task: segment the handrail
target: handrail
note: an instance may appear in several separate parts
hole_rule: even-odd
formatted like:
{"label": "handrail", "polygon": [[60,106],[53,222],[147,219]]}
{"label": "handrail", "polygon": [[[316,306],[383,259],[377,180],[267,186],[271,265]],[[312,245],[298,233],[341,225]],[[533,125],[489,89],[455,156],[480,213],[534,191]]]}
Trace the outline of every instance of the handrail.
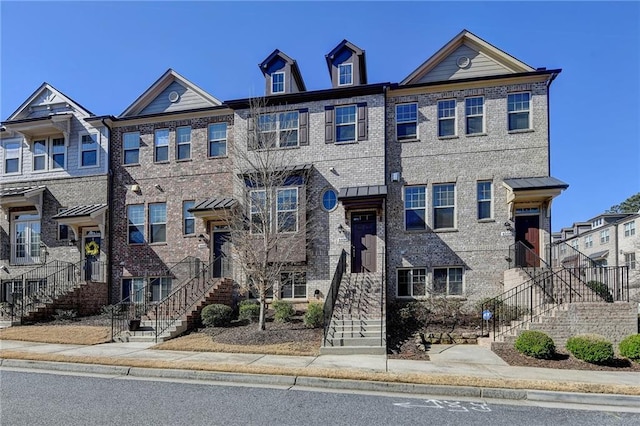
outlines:
{"label": "handrail", "polygon": [[[594,267],[598,265],[588,256],[581,252],[573,246],[563,241],[561,242],[556,242],[551,244],[551,261],[553,266],[559,266],[567,268],[577,268]],[[562,254],[568,252],[572,253],[568,255],[564,255]]]}
{"label": "handrail", "polygon": [[335,303],[343,276],[346,270],[346,251],[343,249],[340,255],[326,299],[323,308],[324,335],[323,340],[325,346],[327,341],[328,332],[332,317]]}
{"label": "handrail", "polygon": [[[507,259],[509,263],[509,268],[519,267],[532,277],[536,275],[537,271],[540,267],[549,267],[551,266],[533,250],[521,241],[517,241],[509,247],[509,255]],[[527,268],[532,268],[534,273],[531,273]]]}

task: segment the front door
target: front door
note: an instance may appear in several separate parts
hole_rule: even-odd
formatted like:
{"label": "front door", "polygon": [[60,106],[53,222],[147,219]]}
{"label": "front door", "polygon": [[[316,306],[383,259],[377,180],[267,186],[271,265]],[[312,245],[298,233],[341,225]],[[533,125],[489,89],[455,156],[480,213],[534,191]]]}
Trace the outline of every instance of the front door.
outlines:
{"label": "front door", "polygon": [[376,255],[377,225],[375,212],[367,212],[365,213],[353,213],[351,219],[351,244],[352,248],[351,259],[351,269],[353,273],[368,272],[376,272]]}
{"label": "front door", "polygon": [[85,234],[83,248],[84,246],[84,268],[85,280],[90,281],[100,281],[101,270],[99,261],[101,249],[101,236],[100,231],[90,231]]}
{"label": "front door", "polygon": [[214,277],[230,277],[231,273],[231,251],[230,232],[223,232],[215,231],[213,234],[213,251],[214,260],[213,271]]}
{"label": "front door", "polygon": [[540,266],[539,261],[540,252],[539,247],[539,216],[535,215],[536,216],[516,216],[515,221],[516,243],[520,242],[530,250],[516,250],[516,266],[527,267],[536,267]]}

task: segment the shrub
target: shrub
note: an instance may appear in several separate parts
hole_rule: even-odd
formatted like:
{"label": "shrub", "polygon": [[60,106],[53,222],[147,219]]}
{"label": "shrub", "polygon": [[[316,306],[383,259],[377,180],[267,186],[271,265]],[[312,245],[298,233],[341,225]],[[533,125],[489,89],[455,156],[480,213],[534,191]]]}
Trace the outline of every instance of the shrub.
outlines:
{"label": "shrub", "polygon": [[553,341],[549,336],[542,332],[538,331],[530,331],[528,330],[521,333],[516,340],[515,347],[519,352],[532,357],[542,359],[551,359],[555,353],[555,346]]}
{"label": "shrub", "polygon": [[244,300],[240,302],[238,320],[246,322],[253,322],[257,320],[259,316],[260,310],[260,305],[257,303],[248,300]]}
{"label": "shrub", "polygon": [[292,304],[281,300],[277,300],[272,303],[272,307],[275,311],[275,322],[290,322],[295,313],[295,309],[294,311]]}
{"label": "shrub", "polygon": [[324,319],[323,304],[319,303],[309,303],[306,313],[304,314],[303,321],[304,325],[309,328],[318,328],[324,326]]}
{"label": "shrub", "polygon": [[627,337],[620,342],[619,346],[620,354],[625,357],[636,362],[640,362],[640,334],[634,334]]}
{"label": "shrub", "polygon": [[201,319],[203,324],[208,327],[215,327],[226,326],[230,324],[232,319],[233,312],[232,308],[226,305],[218,304],[212,304],[206,306],[201,313]]}
{"label": "shrub", "polygon": [[587,286],[605,301],[608,303],[613,303],[613,297],[607,285],[601,282],[597,281],[590,281],[586,283]]}
{"label": "shrub", "polygon": [[70,321],[75,319],[77,315],[76,311],[72,309],[70,310],[56,309],[54,314],[53,315],[54,320]]}
{"label": "shrub", "polygon": [[606,363],[612,361],[614,354],[612,343],[606,340],[603,336],[592,334],[573,336],[566,342],[566,349],[570,352],[577,358],[590,363]]}

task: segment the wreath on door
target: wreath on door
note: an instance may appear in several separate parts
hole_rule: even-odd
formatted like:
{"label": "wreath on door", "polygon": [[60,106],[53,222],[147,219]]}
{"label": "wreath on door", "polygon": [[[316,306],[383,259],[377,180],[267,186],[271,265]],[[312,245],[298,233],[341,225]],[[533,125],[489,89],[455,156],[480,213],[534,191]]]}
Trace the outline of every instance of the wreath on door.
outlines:
{"label": "wreath on door", "polygon": [[98,254],[100,248],[98,244],[94,241],[89,241],[85,246],[85,254],[90,256],[94,256]]}

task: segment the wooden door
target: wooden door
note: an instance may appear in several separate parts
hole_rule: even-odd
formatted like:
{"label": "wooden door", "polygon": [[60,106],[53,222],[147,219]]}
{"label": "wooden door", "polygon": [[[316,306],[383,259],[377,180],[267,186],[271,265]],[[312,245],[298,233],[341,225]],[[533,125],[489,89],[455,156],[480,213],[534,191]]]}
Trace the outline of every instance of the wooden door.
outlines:
{"label": "wooden door", "polygon": [[516,242],[521,242],[530,250],[522,250],[522,253],[519,252],[520,248],[516,250],[516,265],[524,267],[536,267],[540,266],[539,259],[540,254],[539,231],[539,216],[516,216],[515,222]]}

